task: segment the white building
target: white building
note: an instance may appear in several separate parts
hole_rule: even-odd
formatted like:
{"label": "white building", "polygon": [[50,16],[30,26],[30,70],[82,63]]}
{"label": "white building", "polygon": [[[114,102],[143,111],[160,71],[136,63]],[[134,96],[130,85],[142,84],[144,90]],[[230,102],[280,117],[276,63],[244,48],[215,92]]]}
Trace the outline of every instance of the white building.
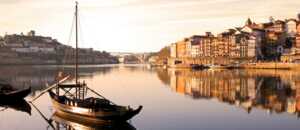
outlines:
{"label": "white building", "polygon": [[4,42],[4,45],[8,47],[14,47],[19,48],[17,47],[22,47],[25,46],[21,43],[8,43],[8,44]]}
{"label": "white building", "polygon": [[22,53],[34,53],[38,52],[47,53],[51,53],[55,52],[55,49],[53,48],[45,48],[33,47],[29,47],[27,48],[11,48],[11,50]]}
{"label": "white building", "polygon": [[290,19],[286,21],[285,24],[285,32],[287,33],[287,37],[295,37],[295,36],[297,32],[297,21],[294,19]]}
{"label": "white building", "polygon": [[[159,58],[158,56],[151,56],[148,61],[150,63],[156,63]],[[124,61],[124,59],[124,57],[122,61],[124,62],[122,62],[121,63],[125,62]]]}
{"label": "white building", "polygon": [[251,35],[250,37],[249,35],[248,44],[247,50],[248,48],[247,53],[247,57],[252,58],[256,57],[257,53],[256,49],[257,51],[257,42],[255,41],[257,41],[255,36]]}
{"label": "white building", "polygon": [[177,56],[177,44],[176,43],[172,43],[170,47],[170,55],[172,58],[176,58]]}
{"label": "white building", "polygon": [[[26,53],[35,52],[35,51],[30,49],[31,48],[11,48],[11,50],[22,53]],[[36,52],[37,52],[38,51],[36,51]]]}
{"label": "white building", "polygon": [[40,51],[44,53],[50,53],[55,52],[55,49],[53,48],[39,48]]}

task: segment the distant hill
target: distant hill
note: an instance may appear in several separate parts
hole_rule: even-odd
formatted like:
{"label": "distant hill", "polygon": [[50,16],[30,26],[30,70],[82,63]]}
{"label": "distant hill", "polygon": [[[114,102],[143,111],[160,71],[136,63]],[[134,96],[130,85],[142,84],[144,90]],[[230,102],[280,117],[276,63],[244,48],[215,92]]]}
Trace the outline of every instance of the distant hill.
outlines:
{"label": "distant hill", "polygon": [[[33,31],[27,35],[19,35],[15,34],[11,35],[6,35],[0,38],[0,58],[6,60],[0,60],[0,64],[75,64],[75,49],[70,46],[65,45],[50,37],[40,36],[35,36]],[[98,51],[91,48],[79,48],[78,55],[79,53],[79,61],[78,59],[79,64],[111,64],[118,63],[118,58],[104,51]]]}

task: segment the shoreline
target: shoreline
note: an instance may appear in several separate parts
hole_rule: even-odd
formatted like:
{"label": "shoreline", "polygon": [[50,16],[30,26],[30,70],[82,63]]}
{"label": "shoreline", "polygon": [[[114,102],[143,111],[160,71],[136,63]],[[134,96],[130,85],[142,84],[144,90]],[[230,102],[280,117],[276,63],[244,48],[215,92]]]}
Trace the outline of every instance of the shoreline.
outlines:
{"label": "shoreline", "polygon": [[[0,66],[6,66],[10,65],[17,66],[72,66],[75,64],[0,64]],[[117,65],[120,63],[85,63],[83,64],[77,64],[80,65]]]}
{"label": "shoreline", "polygon": [[263,62],[265,63],[245,64],[241,64],[241,66],[239,67],[246,69],[300,69],[300,63],[290,63],[274,62]]}
{"label": "shoreline", "polygon": [[[245,64],[231,65],[226,65],[218,67],[218,69],[300,69],[300,63],[291,63],[273,62],[262,62],[260,63],[249,63]],[[170,68],[193,68],[192,66],[183,64],[179,64],[177,65],[167,65],[169,69]],[[204,65],[202,66],[206,66],[210,68],[214,68],[215,67],[210,67],[210,65]]]}

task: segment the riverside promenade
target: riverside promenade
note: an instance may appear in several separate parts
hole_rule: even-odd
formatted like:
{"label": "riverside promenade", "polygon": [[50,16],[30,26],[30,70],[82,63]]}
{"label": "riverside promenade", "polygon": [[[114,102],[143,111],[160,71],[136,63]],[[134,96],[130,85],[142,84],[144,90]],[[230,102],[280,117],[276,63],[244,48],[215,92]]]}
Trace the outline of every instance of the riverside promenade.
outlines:
{"label": "riverside promenade", "polygon": [[[299,69],[300,71],[300,63],[292,63],[274,62],[260,62],[256,63],[250,63],[232,64],[228,64],[222,65],[222,68],[227,69],[225,68],[232,69]],[[181,64],[171,65],[169,63],[168,67],[173,68],[191,68],[192,66],[188,64]],[[202,65],[210,67],[213,64],[199,64],[197,65]]]}
{"label": "riverside promenade", "polygon": [[265,62],[261,63],[254,63],[242,64],[241,63],[240,68],[249,69],[300,69],[300,63],[290,63],[274,62]]}

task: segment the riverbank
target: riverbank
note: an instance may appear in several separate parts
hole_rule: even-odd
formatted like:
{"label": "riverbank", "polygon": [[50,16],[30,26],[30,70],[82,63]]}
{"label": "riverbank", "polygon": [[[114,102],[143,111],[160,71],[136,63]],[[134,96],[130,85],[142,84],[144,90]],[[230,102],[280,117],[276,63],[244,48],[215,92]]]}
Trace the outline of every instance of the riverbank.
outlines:
{"label": "riverbank", "polygon": [[[75,64],[74,61],[69,61],[65,62],[53,60],[44,60],[36,58],[35,60],[34,58],[26,59],[26,60],[22,58],[8,58],[0,61],[0,65],[71,65]],[[119,63],[115,60],[111,59],[104,59],[100,60],[79,60],[81,61],[77,64],[88,65],[107,64],[117,64]]]}
{"label": "riverbank", "polygon": [[240,68],[249,69],[300,69],[300,63],[289,63],[273,62],[268,62],[264,63],[256,63],[242,64],[241,63]]}
{"label": "riverbank", "polygon": [[[249,63],[243,64],[225,65],[219,65],[218,68],[225,69],[300,69],[300,63],[291,63],[273,62],[262,62],[260,63]],[[177,64],[179,65],[168,65],[169,68],[193,68],[193,65]],[[216,68],[215,65],[210,65],[206,64],[208,65],[201,65],[203,66],[207,66],[209,68]]]}

